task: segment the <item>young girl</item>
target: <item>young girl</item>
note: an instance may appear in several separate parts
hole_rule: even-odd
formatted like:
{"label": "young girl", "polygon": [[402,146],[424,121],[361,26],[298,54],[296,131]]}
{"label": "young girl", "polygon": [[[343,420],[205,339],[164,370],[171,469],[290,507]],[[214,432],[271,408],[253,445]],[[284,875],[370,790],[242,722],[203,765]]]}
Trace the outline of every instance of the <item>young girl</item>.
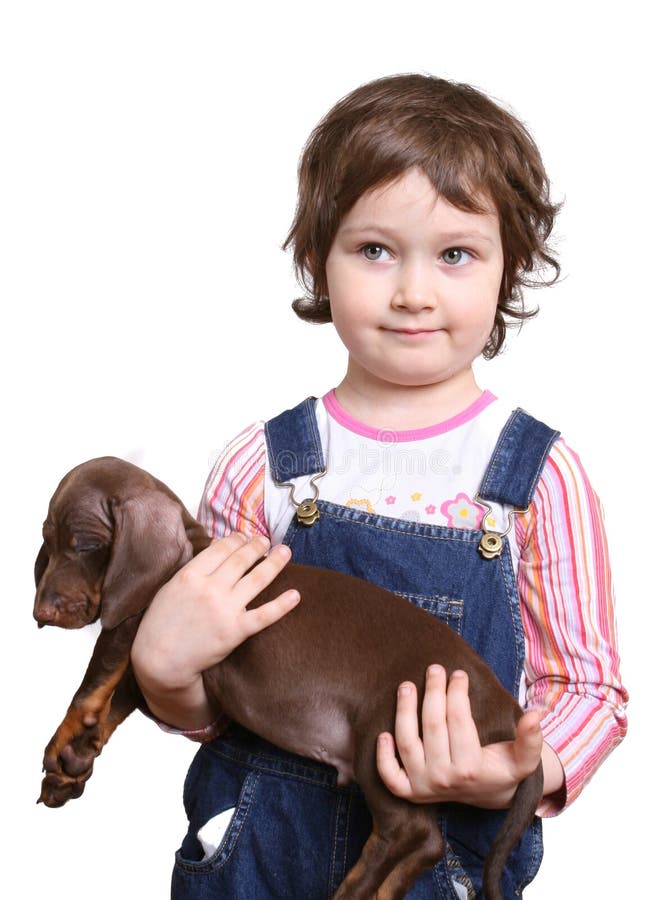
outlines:
{"label": "young girl", "polygon": [[[538,815],[554,815],[574,799],[602,760],[624,735],[626,695],[619,678],[610,576],[600,507],[576,456],[552,429],[477,386],[471,364],[481,353],[491,359],[503,345],[507,321],[525,319],[521,290],[541,268],[559,269],[546,244],[556,211],[537,149],[520,122],[471,87],[417,74],[382,79],[355,90],[332,109],[311,135],[301,159],[298,207],[288,241],[307,295],[293,306],[305,320],[333,323],[349,354],[342,383],[319,400],[309,399],[270,421],[253,425],[228,444],[208,477],[200,517],[217,540],[161,590],[144,619],[132,652],[136,675],[153,715],[204,742],[189,771],[184,794],[190,828],[176,859],[173,898],[328,898],[355,863],[371,827],[358,787],[338,787],[334,768],[286,753],[236,726],[217,730],[200,674],[249,636],[290,611],[300,598],[292,590],[253,612],[245,607],[290,558],[356,574],[396,592],[457,628],[529,710],[518,725],[516,741],[480,747],[469,709],[467,675],[430,666],[421,709],[414,684],[399,685],[395,734],[378,737],[378,770],[391,791],[416,802],[444,802],[445,857],[414,884],[409,898],[466,898],[480,895],[483,860],[517,783],[543,760],[546,794]],[[517,897],[537,872],[542,852],[538,817],[512,854],[504,873],[504,897]]]}

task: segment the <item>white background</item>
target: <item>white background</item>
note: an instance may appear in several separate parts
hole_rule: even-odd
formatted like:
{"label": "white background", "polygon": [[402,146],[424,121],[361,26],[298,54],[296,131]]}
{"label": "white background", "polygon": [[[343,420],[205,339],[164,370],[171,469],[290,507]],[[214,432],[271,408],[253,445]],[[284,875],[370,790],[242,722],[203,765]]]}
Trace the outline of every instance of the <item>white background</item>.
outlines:
{"label": "white background", "polygon": [[531,295],[543,308],[500,359],[479,368],[480,383],[558,427],[580,454],[605,504],[616,580],[624,678],[631,692],[630,734],[571,810],[545,824],[546,857],[529,899],[654,896],[665,843],[651,816],[666,809],[666,701],[659,689],[665,659],[667,519],[664,364],[667,324],[666,52],[654,3],[430,2],[283,2],[271,6],[141,0],[2,3],[0,18],[0,269],[2,309],[2,570],[4,575],[2,676],[3,876],[16,875],[19,887],[0,887],[6,897],[167,897],[172,856],[182,834],[181,785],[194,745],[161,732],[137,713],[109,744],[83,797],[58,811],[36,806],[42,752],[82,675],[95,633],[38,629],[31,618],[33,561],[48,500],[62,474],[85,458],[110,453],[136,461],[166,481],[194,508],[210,463],[221,443],[254,419],[269,416],[338,382],[345,360],[331,326],[308,326],[289,311],[296,292],[289,258],[279,249],[292,218],[298,152],[314,124],[339,97],[366,80],[396,72],[421,71],[472,83],[508,104],[528,124],[543,152],[556,196],[566,201],[556,237],[565,272],[561,285]]}

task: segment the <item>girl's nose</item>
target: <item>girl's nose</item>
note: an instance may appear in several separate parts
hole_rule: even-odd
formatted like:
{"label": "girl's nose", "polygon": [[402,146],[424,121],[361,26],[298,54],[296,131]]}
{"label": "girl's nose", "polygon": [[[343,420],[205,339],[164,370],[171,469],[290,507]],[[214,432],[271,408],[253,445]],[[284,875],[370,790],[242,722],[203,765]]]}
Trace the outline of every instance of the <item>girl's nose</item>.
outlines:
{"label": "girl's nose", "polygon": [[417,312],[421,310],[435,308],[435,298],[431,278],[424,264],[417,263],[409,265],[402,266],[393,296],[392,301],[393,308],[412,312]]}

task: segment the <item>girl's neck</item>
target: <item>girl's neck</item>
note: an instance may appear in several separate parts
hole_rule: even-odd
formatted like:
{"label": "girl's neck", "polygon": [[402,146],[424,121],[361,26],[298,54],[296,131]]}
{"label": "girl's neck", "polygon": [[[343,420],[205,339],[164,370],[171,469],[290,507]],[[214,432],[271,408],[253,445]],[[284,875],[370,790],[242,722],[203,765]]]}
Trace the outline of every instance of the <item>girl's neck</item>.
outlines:
{"label": "girl's neck", "polygon": [[347,374],[336,389],[336,396],[339,403],[349,415],[373,428],[403,430],[414,430],[428,427],[457,415],[477,400],[483,392],[476,383],[471,367],[459,372],[446,381],[427,385],[399,385],[377,380],[365,373],[365,378],[350,363]]}

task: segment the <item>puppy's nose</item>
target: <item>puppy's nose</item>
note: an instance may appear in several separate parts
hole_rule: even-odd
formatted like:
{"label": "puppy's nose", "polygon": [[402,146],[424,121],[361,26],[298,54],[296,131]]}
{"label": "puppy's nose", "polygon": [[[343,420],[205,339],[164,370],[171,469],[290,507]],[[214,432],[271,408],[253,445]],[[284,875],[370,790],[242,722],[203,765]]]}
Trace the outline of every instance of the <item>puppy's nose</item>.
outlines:
{"label": "puppy's nose", "polygon": [[58,613],[57,607],[52,603],[41,602],[36,604],[33,614],[40,628],[46,625],[55,623]]}
{"label": "puppy's nose", "polygon": [[37,592],[33,612],[33,616],[40,625],[52,625],[65,628],[81,628],[95,620],[99,604],[95,602],[95,598],[82,591],[78,594],[61,593],[56,587],[47,587]]}
{"label": "puppy's nose", "polygon": [[36,593],[33,615],[40,626],[57,624],[58,620],[63,614],[68,605],[68,599],[55,588],[45,583]]}

